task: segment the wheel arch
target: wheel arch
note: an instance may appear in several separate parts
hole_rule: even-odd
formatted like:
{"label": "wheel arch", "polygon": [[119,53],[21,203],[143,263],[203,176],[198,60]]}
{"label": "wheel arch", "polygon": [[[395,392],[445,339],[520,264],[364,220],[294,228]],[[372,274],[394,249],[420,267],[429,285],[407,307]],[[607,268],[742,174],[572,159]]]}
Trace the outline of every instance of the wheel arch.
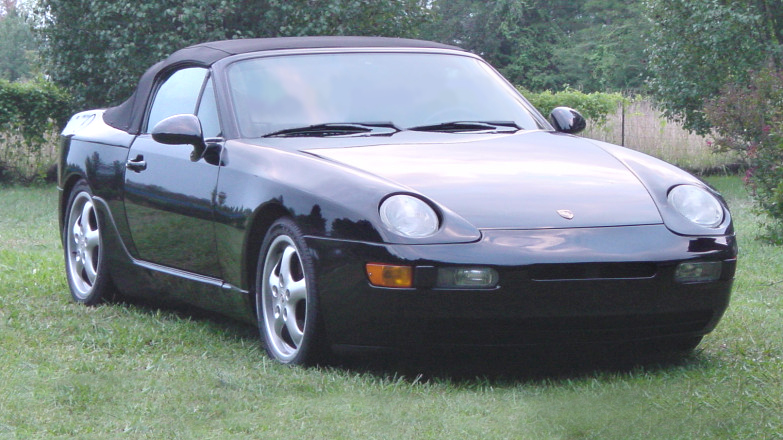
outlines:
{"label": "wheel arch", "polygon": [[279,219],[285,217],[291,217],[291,213],[281,205],[277,203],[272,203],[259,207],[254,214],[246,236],[246,239],[243,262],[243,279],[250,293],[249,297],[251,304],[251,310],[256,314],[255,301],[255,284],[256,268],[258,264],[260,250],[267,232],[273,223]]}
{"label": "wheel arch", "polygon": [[60,228],[61,239],[65,223],[65,218],[68,208],[68,202],[71,196],[71,192],[78,182],[83,181],[89,186],[88,180],[82,175],[78,173],[74,173],[65,179],[62,184],[62,190],[60,194],[58,218]]}

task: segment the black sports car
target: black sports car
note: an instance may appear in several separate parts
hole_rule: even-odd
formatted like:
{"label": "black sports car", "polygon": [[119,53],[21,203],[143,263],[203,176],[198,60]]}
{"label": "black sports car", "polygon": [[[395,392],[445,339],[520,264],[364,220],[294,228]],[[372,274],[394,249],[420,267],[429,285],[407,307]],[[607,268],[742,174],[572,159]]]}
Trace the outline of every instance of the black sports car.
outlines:
{"label": "black sports car", "polygon": [[182,49],[145,72],[132,98],[116,107],[79,113],[65,126],[59,167],[60,217],[67,277],[74,300],[92,305],[114,293],[182,301],[257,324],[268,354],[282,363],[311,363],[331,350],[356,347],[511,346],[573,342],[662,341],[674,349],[692,348],[717,324],[727,306],[736,265],[737,247],[729,211],[721,196],[698,179],[673,166],[628,149],[571,135],[584,128],[584,118],[571,109],[557,108],[550,116],[551,125],[501,76],[477,56],[455,47],[417,40],[349,37],[309,37],[209,42]]}

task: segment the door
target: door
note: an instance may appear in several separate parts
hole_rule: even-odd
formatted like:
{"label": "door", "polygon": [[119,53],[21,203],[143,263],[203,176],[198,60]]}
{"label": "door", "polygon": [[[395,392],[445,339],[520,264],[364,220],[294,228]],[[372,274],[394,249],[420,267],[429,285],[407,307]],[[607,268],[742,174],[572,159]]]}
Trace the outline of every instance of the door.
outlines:
{"label": "door", "polygon": [[[156,142],[149,133],[160,120],[178,114],[196,114],[202,121],[202,129],[207,137],[214,138],[221,136],[212,82],[207,69],[191,66],[174,72],[160,85],[153,99],[144,133],[137,137],[130,149],[125,176],[125,200],[126,212],[132,238],[138,253],[137,258],[145,261],[202,275],[221,278],[217,261],[214,228],[214,200],[219,167],[219,163],[209,163],[203,158],[191,158],[194,148],[190,145],[167,145]],[[220,143],[210,142],[210,148],[220,148]]]}

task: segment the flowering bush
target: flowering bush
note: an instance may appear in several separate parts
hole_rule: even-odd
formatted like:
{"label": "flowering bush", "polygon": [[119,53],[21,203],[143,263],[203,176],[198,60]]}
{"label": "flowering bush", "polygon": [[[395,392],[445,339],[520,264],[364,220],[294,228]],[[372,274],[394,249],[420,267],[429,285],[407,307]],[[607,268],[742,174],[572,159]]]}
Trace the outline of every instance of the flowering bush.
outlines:
{"label": "flowering bush", "polygon": [[749,82],[743,85],[735,84],[724,87],[718,97],[708,102],[704,109],[706,117],[718,133],[716,148],[740,151],[747,160],[749,168],[744,178],[759,207],[770,216],[771,222],[767,225],[768,239],[783,245],[783,70],[771,63],[758,71],[751,72]]}

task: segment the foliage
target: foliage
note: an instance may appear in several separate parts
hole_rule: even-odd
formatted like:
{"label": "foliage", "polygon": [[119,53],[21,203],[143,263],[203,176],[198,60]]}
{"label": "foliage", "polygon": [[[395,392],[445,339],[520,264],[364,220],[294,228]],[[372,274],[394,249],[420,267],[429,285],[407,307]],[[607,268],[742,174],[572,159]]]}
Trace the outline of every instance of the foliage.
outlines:
{"label": "foliage", "polygon": [[557,70],[551,55],[554,46],[560,37],[555,28],[549,24],[551,20],[550,9],[540,7],[541,1],[501,0],[494,2],[488,2],[477,0],[441,0],[433,2],[439,18],[425,34],[429,38],[460,46],[480,55],[500,70],[512,83],[521,84],[532,90],[540,90],[559,87],[552,79],[549,73]]}
{"label": "foliage", "polygon": [[646,42],[644,37],[649,31],[649,21],[643,18],[642,0],[588,0],[581,2],[572,2],[580,8],[575,15],[566,15],[554,10],[554,17],[560,30],[566,37],[555,48],[552,54],[558,69],[557,80],[560,84],[568,84],[583,91],[621,91],[638,90],[642,88],[647,74],[646,57],[644,53]]}
{"label": "foliage", "polygon": [[553,92],[548,90],[540,93],[532,93],[523,89],[520,90],[525,97],[540,111],[547,116],[555,107],[562,106],[570,107],[579,111],[585,118],[590,120],[599,125],[606,121],[607,116],[617,111],[619,105],[627,100],[619,93],[604,93],[598,92],[586,93],[569,88],[563,91]]}
{"label": "foliage", "polygon": [[746,180],[760,208],[769,215],[773,222],[768,226],[768,238],[777,243],[783,243],[783,69],[776,67],[773,63],[756,72],[750,72],[749,83],[734,83],[723,87],[719,96],[706,104],[705,113],[708,121],[713,125],[720,136],[717,140],[720,147],[741,152],[750,164]]}
{"label": "foliage", "polygon": [[655,96],[670,116],[681,118],[689,129],[703,133],[713,129],[719,134],[717,145],[721,148],[742,152],[750,166],[747,181],[760,208],[770,216],[769,238],[783,244],[783,124],[783,91],[783,73],[775,65],[780,65],[783,50],[783,0],[647,0],[648,14],[655,24],[651,36],[650,61],[653,78],[650,83]]}
{"label": "foliage", "polygon": [[613,90],[624,90],[641,86],[644,70],[643,49],[644,41],[638,35],[645,26],[640,11],[641,0],[624,1],[616,0],[590,0],[582,2],[559,0],[504,0],[493,2],[477,0],[436,0],[432,2],[436,17],[435,21],[423,31],[425,37],[463,47],[483,56],[502,72],[508,79],[531,90],[560,89],[569,84],[586,91]]}
{"label": "foliage", "polygon": [[301,35],[343,34],[401,36],[413,36],[421,22],[427,19],[426,0],[394,0],[379,2],[371,0],[315,0],[294,2],[283,0],[159,0],[140,2],[129,0],[40,0],[38,14],[45,21],[41,31],[46,43],[45,54],[49,62],[49,72],[54,81],[70,90],[82,106],[97,107],[119,102],[130,95],[138,78],[146,68],[179,48],[205,41],[249,37],[265,37]]}
{"label": "foliage", "polygon": [[35,81],[23,83],[0,80],[0,129],[7,129],[13,127],[18,127],[25,139],[32,141],[40,140],[39,136],[47,129],[51,120],[63,127],[71,113],[70,98],[64,90],[48,81],[41,79]]}
{"label": "foliage", "polygon": [[783,27],[783,0],[762,1],[758,0],[646,0],[647,14],[654,25],[649,37],[649,62],[651,77],[651,91],[668,116],[682,121],[687,128],[703,134],[709,131],[710,125],[702,110],[705,101],[716,96],[724,84],[745,82],[747,69],[760,65],[769,54],[778,51],[781,40],[779,35]]}
{"label": "foliage", "polygon": [[39,178],[53,162],[52,133],[64,125],[72,109],[70,97],[60,88],[47,81],[41,80],[23,83],[11,82],[0,79],[0,161],[1,177],[5,180],[30,181]]}
{"label": "foliage", "polygon": [[295,35],[378,35],[426,38],[460,46],[483,56],[513,82],[532,90],[560,89],[569,84],[585,91],[623,90],[640,88],[646,69],[642,49],[646,42],[638,35],[644,31],[646,22],[641,16],[641,0],[588,0],[584,2],[561,0],[502,0],[491,2],[476,0],[318,0],[301,1],[157,0],[139,3],[127,0],[40,0],[37,15],[43,23],[42,32],[49,75],[59,84],[66,86],[80,101],[81,106],[104,106],[118,102],[127,97],[144,68],[163,58],[175,49],[202,41],[246,37],[265,37]]}
{"label": "foliage", "polygon": [[31,74],[31,57],[36,45],[32,29],[30,25],[25,18],[17,9],[6,6],[4,14],[0,15],[0,78],[12,81],[28,78]]}

